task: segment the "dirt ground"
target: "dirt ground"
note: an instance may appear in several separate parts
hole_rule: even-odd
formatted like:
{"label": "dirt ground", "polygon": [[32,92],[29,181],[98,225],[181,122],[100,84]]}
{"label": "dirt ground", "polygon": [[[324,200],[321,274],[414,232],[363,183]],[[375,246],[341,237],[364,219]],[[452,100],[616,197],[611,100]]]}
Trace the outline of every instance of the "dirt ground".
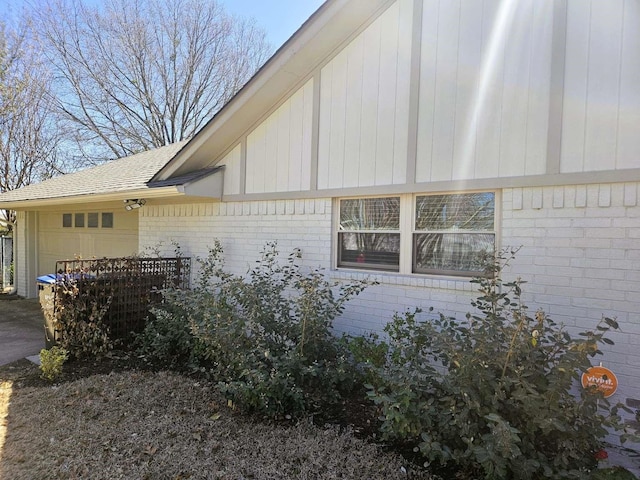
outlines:
{"label": "dirt ground", "polygon": [[[0,367],[0,480],[63,479],[342,479],[384,479],[431,478],[426,473],[414,472],[406,460],[375,445],[354,437],[353,433],[337,427],[313,425],[309,420],[293,425],[272,425],[249,419],[228,408],[207,383],[168,372],[119,371],[83,377],[81,371],[68,372],[64,383],[51,384],[39,378],[39,369],[25,359]],[[116,359],[106,362],[108,369],[121,360]]]}

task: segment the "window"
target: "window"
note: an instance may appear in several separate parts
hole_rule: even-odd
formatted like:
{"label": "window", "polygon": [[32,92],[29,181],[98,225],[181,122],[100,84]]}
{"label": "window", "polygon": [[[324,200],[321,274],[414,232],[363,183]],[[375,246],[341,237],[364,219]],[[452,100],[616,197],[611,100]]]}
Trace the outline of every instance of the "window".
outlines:
{"label": "window", "polygon": [[85,225],[85,214],[83,213],[76,213],[75,216],[75,227],[78,228],[83,228]]}
{"label": "window", "polygon": [[98,213],[93,212],[87,214],[87,226],[90,228],[96,228],[98,227],[99,215]]}
{"label": "window", "polygon": [[391,197],[380,197],[345,199],[339,200],[339,214],[337,234],[337,267],[400,272],[457,276],[474,276],[482,273],[482,257],[485,252],[493,252],[495,248],[495,193],[490,192],[426,195],[403,195]]}
{"label": "window", "polygon": [[113,213],[109,212],[106,212],[102,213],[102,228],[113,228]]}
{"label": "window", "polygon": [[70,213],[64,213],[62,216],[62,224],[63,228],[68,228],[72,227],[72,214]]}
{"label": "window", "polygon": [[400,197],[385,197],[383,198],[348,199],[340,200],[340,218],[338,238],[338,265],[385,270],[399,271],[400,245]]}
{"label": "window", "polygon": [[495,193],[471,193],[464,194],[417,196],[415,200],[415,218],[413,240],[413,271],[420,273],[432,273],[456,275],[474,275],[482,272],[482,253],[494,252],[495,240],[494,224],[495,210]]}

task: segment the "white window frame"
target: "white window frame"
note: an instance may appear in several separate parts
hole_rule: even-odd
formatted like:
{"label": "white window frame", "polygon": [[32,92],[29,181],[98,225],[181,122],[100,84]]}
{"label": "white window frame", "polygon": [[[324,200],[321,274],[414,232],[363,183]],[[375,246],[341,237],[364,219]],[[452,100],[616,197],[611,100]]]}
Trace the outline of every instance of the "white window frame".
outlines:
{"label": "white window frame", "polygon": [[[335,265],[339,265],[339,268],[343,268],[370,271],[394,273],[398,273],[402,268],[402,249],[403,251],[402,238],[403,222],[402,213],[403,209],[402,204],[402,195],[396,194],[390,195],[367,196],[345,197],[336,199],[337,209],[337,223],[334,236],[335,240]],[[398,235],[400,241],[398,270],[394,267],[381,265],[379,269],[369,264],[364,264],[360,267],[354,262],[345,262],[340,266],[340,252],[341,248],[340,235],[347,233],[370,234],[378,233],[385,234]],[[381,198],[397,198],[399,201],[399,229],[359,230],[341,230],[341,215],[340,210],[342,201],[365,199],[378,199]]]}
{"label": "white window frame", "polygon": [[[495,241],[494,247],[498,250],[500,240],[501,194],[499,190],[485,189],[481,190],[437,192],[424,192],[380,195],[347,196],[334,198],[334,223],[332,239],[333,246],[332,251],[332,264],[335,270],[351,270],[365,273],[369,272],[379,274],[409,275],[423,277],[447,278],[460,279],[473,277],[467,272],[458,273],[451,271],[433,272],[414,272],[414,233],[421,233],[415,229],[416,202],[417,197],[433,195],[449,195],[479,193],[494,193],[494,228],[493,232]],[[400,243],[399,270],[377,269],[370,266],[360,268],[352,265],[339,265],[339,254],[340,244],[339,240],[340,226],[340,201],[349,199],[400,197]],[[395,233],[395,230],[388,233]]]}

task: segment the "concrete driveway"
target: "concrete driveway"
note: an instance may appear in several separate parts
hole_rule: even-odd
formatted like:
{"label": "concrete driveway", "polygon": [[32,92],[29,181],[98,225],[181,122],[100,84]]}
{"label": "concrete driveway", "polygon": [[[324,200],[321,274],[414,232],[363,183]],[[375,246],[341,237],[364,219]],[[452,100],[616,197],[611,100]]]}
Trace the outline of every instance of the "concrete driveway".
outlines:
{"label": "concrete driveway", "polygon": [[26,357],[39,354],[40,350],[45,347],[44,319],[38,299],[22,299],[0,293],[0,366]]}

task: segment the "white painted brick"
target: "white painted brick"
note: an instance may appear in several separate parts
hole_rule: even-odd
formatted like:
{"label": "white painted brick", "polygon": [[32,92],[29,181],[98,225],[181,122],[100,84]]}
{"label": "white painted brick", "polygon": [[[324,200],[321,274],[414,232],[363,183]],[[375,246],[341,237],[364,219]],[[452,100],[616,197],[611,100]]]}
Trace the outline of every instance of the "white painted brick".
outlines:
{"label": "white painted brick", "polygon": [[541,209],[543,206],[543,190],[540,188],[534,188],[533,190],[532,188],[531,203],[531,208],[536,209]]}
{"label": "white painted brick", "polygon": [[626,217],[628,213],[628,208],[621,206],[614,206],[610,207],[597,209],[588,209],[584,212],[586,217],[611,218],[619,218]]}
{"label": "white painted brick", "polygon": [[565,203],[564,200],[564,188],[562,187],[556,187],[553,191],[553,198],[552,202],[553,208],[563,208]]}
{"label": "white painted brick", "polygon": [[570,258],[570,262],[572,267],[579,268],[610,268],[610,261],[607,259],[602,259],[590,258]]}
{"label": "white painted brick", "polygon": [[600,185],[587,185],[587,207],[599,207],[600,191]]}
{"label": "white painted brick", "polygon": [[575,209],[576,194],[576,190],[575,186],[568,186],[564,187],[564,207],[567,208]]}
{"label": "white painted brick", "polygon": [[579,208],[583,208],[587,206],[587,190],[586,185],[578,185],[576,187],[575,206]]}
{"label": "white painted brick", "polygon": [[626,230],[623,228],[617,228],[609,227],[607,228],[585,228],[585,236],[588,238],[607,238],[611,239],[618,238],[626,238]]}
{"label": "white painted brick", "polygon": [[626,207],[633,207],[637,205],[638,185],[634,183],[628,183],[624,185],[624,196],[623,205]]}
{"label": "white painted brick", "polygon": [[599,190],[598,203],[598,207],[607,207],[611,206],[611,185],[605,184],[600,186]]}
{"label": "white painted brick", "polygon": [[584,296],[588,298],[609,300],[626,301],[626,291],[621,291],[611,290],[596,288],[598,289],[585,289]]}
{"label": "white painted brick", "polygon": [[579,247],[577,248],[585,247],[604,248],[611,249],[611,239],[603,238],[596,239],[590,238],[586,238],[582,237],[580,238],[572,238],[570,244],[573,247]]}
{"label": "white painted brick", "polygon": [[522,189],[520,188],[514,188],[512,191],[512,209],[515,210],[522,210],[523,206],[523,198]]}

